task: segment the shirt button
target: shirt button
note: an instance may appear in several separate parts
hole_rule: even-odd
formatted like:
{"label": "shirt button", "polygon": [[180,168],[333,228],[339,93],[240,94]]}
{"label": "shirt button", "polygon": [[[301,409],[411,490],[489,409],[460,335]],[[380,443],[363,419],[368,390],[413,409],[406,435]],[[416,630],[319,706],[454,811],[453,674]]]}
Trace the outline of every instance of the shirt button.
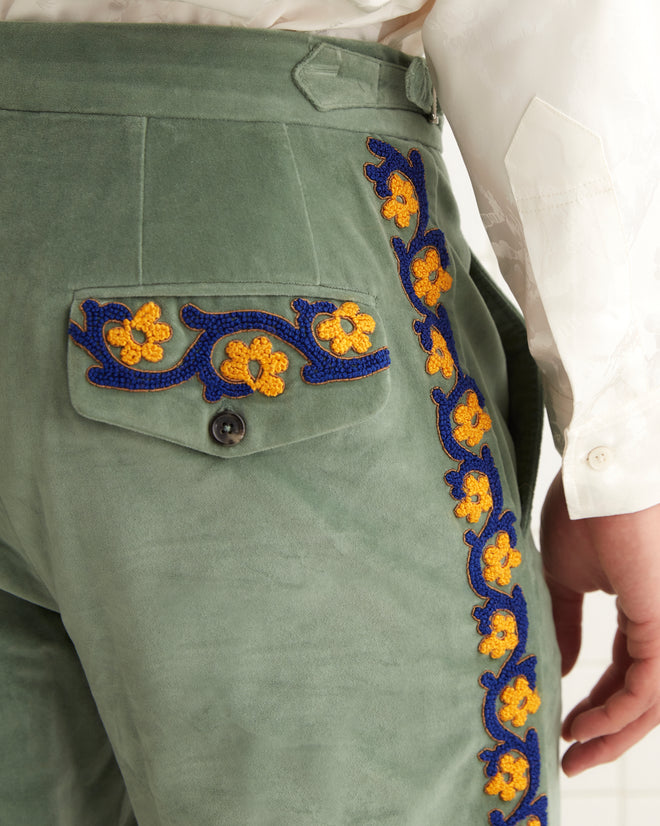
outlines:
{"label": "shirt button", "polygon": [[246,425],[244,420],[240,415],[228,410],[222,411],[212,419],[209,429],[211,437],[222,446],[229,446],[237,444],[244,438],[246,431]]}
{"label": "shirt button", "polygon": [[587,456],[587,462],[591,469],[598,471],[604,471],[611,462],[612,456],[610,449],[604,446],[599,446],[590,451]]}

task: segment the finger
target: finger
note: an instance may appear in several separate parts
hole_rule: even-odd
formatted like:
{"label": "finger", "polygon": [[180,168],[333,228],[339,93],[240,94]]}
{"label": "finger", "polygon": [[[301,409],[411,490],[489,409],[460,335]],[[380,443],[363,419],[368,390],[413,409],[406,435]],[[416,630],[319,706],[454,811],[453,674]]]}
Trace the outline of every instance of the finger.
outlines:
{"label": "finger", "polygon": [[630,658],[642,660],[660,658],[660,619],[653,619],[640,622],[631,620],[618,605],[618,623],[620,632],[625,643],[625,652]]}
{"label": "finger", "polygon": [[596,738],[586,743],[576,743],[570,746],[562,758],[562,767],[566,775],[571,777],[595,766],[616,760],[630,748],[646,736],[660,721],[660,709],[655,706],[620,732],[602,737]]}
{"label": "finger", "polygon": [[596,705],[581,712],[573,718],[570,729],[571,736],[583,743],[595,738],[614,734],[623,730],[660,702],[660,660],[647,660],[634,662],[627,669],[623,686],[614,692],[602,704]]}
{"label": "finger", "polygon": [[562,737],[569,741],[577,739],[572,729],[574,720],[586,711],[605,705],[609,698],[622,689],[625,684],[626,672],[631,663],[626,651],[625,636],[617,631],[613,645],[613,661],[600,678],[587,697],[577,704],[566,717],[562,726]]}
{"label": "finger", "polygon": [[562,737],[568,741],[577,739],[573,732],[573,723],[575,719],[588,710],[601,706],[624,685],[625,677],[625,669],[620,669],[612,663],[602,675],[588,696],[578,703],[567,715],[562,725]]}
{"label": "finger", "polygon": [[577,739],[572,729],[573,721],[584,712],[604,705],[613,695],[624,687],[627,670],[632,662],[626,651],[626,639],[622,632],[617,632],[613,644],[612,662],[600,678],[587,697],[575,706],[565,719],[562,728],[562,737],[568,741]]}

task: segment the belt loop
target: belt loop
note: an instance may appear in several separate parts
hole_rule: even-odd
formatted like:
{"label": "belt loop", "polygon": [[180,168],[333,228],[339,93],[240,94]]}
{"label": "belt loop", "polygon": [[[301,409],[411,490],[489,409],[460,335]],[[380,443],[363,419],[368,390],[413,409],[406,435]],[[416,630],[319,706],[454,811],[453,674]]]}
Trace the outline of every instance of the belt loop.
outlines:
{"label": "belt loop", "polygon": [[437,98],[426,62],[422,57],[414,57],[408,67],[405,77],[405,88],[407,99],[429,116],[430,122],[436,124],[440,122],[437,106]]}
{"label": "belt loop", "polygon": [[293,69],[292,76],[297,87],[316,109],[323,111],[346,108],[363,107],[372,107],[377,105],[381,62],[329,43],[321,43],[313,48]]}
{"label": "belt loop", "polygon": [[383,108],[402,109],[425,114],[434,125],[440,122],[437,109],[437,101],[426,62],[420,57],[413,58],[408,67],[357,52],[336,44],[323,42],[314,46],[308,54],[292,68],[292,78],[298,89],[318,111],[355,108]]}

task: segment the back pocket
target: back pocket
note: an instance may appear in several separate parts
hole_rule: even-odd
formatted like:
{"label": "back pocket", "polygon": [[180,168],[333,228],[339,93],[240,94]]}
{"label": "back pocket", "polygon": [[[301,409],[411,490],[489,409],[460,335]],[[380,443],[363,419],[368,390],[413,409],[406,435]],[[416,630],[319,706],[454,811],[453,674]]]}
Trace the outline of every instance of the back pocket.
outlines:
{"label": "back pocket", "polygon": [[[252,284],[241,285],[190,285],[184,294],[180,286],[165,285],[78,290],[74,293],[69,330],[68,377],[72,405],[85,418],[163,439],[212,455],[232,458],[308,439],[362,422],[383,408],[389,393],[389,355],[383,326],[371,295],[297,285]],[[218,428],[228,413],[245,426],[235,440],[218,440]]]}

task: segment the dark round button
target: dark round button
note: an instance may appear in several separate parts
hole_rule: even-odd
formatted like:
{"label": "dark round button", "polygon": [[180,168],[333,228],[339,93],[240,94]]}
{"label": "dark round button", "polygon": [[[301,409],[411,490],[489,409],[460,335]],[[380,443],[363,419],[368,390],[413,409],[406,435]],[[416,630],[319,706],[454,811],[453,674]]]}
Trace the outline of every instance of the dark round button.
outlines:
{"label": "dark round button", "polygon": [[215,441],[224,446],[229,446],[237,444],[244,438],[246,430],[246,425],[244,420],[240,415],[228,410],[224,410],[214,417],[210,424],[210,435]]}

